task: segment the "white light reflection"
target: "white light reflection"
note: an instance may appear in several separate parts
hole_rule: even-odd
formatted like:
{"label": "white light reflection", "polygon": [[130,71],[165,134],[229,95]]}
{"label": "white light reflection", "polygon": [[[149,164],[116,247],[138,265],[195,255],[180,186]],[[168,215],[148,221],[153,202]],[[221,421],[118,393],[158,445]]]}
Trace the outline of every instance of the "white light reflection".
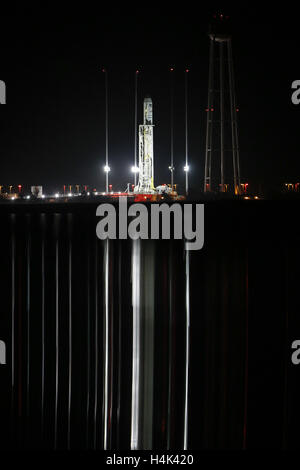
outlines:
{"label": "white light reflection", "polygon": [[108,238],[105,242],[104,257],[105,286],[105,313],[104,350],[104,401],[104,426],[103,447],[106,451],[108,447],[108,427],[109,387],[109,323],[109,242]]}
{"label": "white light reflection", "polygon": [[140,288],[141,290],[140,281],[141,271],[140,267],[141,259],[141,241],[139,239],[133,241],[132,254],[132,295],[133,317],[133,341],[132,364],[132,400],[131,423],[131,450],[137,450],[139,445],[139,407],[140,385],[140,379],[139,375],[140,367]]}
{"label": "white light reflection", "polygon": [[188,402],[189,380],[189,366],[190,344],[190,250],[185,250],[186,256],[186,359],[185,382],[185,397],[184,420],[184,450],[187,450],[188,446]]}

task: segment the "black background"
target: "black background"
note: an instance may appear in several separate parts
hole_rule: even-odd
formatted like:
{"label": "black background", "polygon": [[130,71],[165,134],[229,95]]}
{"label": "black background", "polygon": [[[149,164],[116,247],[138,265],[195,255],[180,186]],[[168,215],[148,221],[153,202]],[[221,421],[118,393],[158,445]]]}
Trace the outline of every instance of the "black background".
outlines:
{"label": "black background", "polygon": [[117,190],[123,190],[132,178],[130,171],[133,162],[134,136],[134,75],[136,67],[140,68],[138,123],[142,118],[142,99],[148,92],[154,101],[155,131],[155,165],[156,185],[169,181],[170,135],[170,107],[169,66],[175,67],[175,154],[176,180],[183,190],[184,140],[184,70],[189,66],[189,140],[192,190],[199,191],[203,184],[208,70],[208,25],[214,13],[222,11],[229,15],[233,34],[233,45],[239,113],[242,182],[249,181],[254,191],[262,183],[263,189],[278,188],[285,182],[296,182],[299,178],[298,138],[299,108],[291,103],[291,83],[299,78],[299,66],[298,11],[293,3],[278,6],[243,2],[243,6],[192,4],[177,6],[167,4],[135,5],[120,5],[116,2],[109,11],[103,2],[89,8],[85,5],[66,7],[53,4],[40,7],[19,7],[9,12],[3,11],[0,35],[0,75],[7,85],[7,105],[1,107],[0,120],[1,184],[43,184],[49,191],[61,189],[62,184],[88,184],[104,190],[103,168],[105,155],[104,101],[104,75],[101,71],[105,66],[109,74],[109,149],[112,185]]}
{"label": "black background", "polygon": [[[8,105],[1,107],[1,171],[1,184],[42,184],[52,190],[65,183],[84,183],[103,188],[104,134],[104,85],[102,67],[108,67],[110,80],[110,121],[112,182],[120,190],[128,181],[133,151],[133,80],[136,67],[141,69],[140,104],[145,93],[150,93],[154,101],[157,177],[161,183],[168,177],[169,141],[169,66],[175,66],[177,95],[176,112],[176,160],[179,167],[184,149],[183,116],[183,70],[190,67],[190,150],[192,187],[197,190],[203,179],[205,116],[208,62],[208,41],[206,33],[210,16],[215,10],[183,5],[180,10],[151,9],[151,13],[127,7],[120,10],[116,3],[114,14],[100,11],[77,11],[75,6],[66,11],[53,5],[42,10],[26,8],[25,12],[17,8],[14,13],[2,13],[0,78],[6,81]],[[224,411],[221,431],[214,435],[215,422],[208,420],[209,428],[205,428],[206,401],[202,399],[207,381],[222,383],[225,360],[240,367],[244,362],[247,317],[248,321],[249,370],[247,448],[297,448],[299,440],[298,419],[299,372],[290,362],[290,343],[299,337],[299,257],[297,221],[299,208],[297,203],[253,202],[243,204],[212,206],[208,209],[207,247],[192,260],[193,325],[192,340],[193,359],[191,424],[193,448],[242,448],[241,419],[245,395],[231,395],[230,407]],[[298,14],[293,5],[267,8],[250,3],[238,8],[228,8],[233,22],[237,87],[240,112],[241,160],[242,176],[255,186],[261,183],[267,188],[277,187],[288,179],[296,182],[299,177],[298,134],[300,108],[291,104],[291,82],[299,78],[299,61]],[[4,254],[1,276],[4,294],[9,281],[10,258],[7,249],[11,242],[3,214],[2,247]],[[215,292],[233,291],[232,302],[214,304]],[[198,370],[203,352],[215,358],[214,368]],[[10,305],[3,302],[2,319],[7,336],[9,328],[6,315]],[[247,274],[249,298],[239,317],[238,301],[245,299]],[[220,395],[211,395],[210,410],[220,409]],[[9,416],[6,391],[2,388],[2,412]],[[233,311],[228,338],[221,326]],[[6,427],[2,427],[3,441],[12,444]],[[205,299],[212,301],[214,315],[212,319]],[[224,344],[230,344],[229,356],[224,356]],[[228,384],[237,383],[231,375]],[[22,246],[18,254],[22,260]]]}

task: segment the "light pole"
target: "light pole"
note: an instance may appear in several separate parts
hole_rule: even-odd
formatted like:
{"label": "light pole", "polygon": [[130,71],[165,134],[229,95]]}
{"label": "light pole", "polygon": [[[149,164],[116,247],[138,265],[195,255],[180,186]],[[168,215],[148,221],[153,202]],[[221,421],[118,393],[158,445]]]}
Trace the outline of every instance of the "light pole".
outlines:
{"label": "light pole", "polygon": [[106,177],[106,193],[108,193],[109,185],[108,179],[108,175],[110,171],[110,167],[107,165],[104,166],[104,170]]}
{"label": "light pole", "polygon": [[186,69],[185,74],[185,165],[184,170],[186,174],[186,185],[185,183],[186,189],[186,196],[188,195],[189,187],[188,175],[189,173],[188,152],[188,77],[189,69]]}
{"label": "light pole", "polygon": [[[134,166],[133,168],[137,169],[137,100],[138,80],[139,70],[136,70],[135,75],[135,120],[134,139]],[[136,179],[137,171],[133,171],[134,175],[134,185],[135,187],[137,182]]]}
{"label": "light pole", "polygon": [[108,158],[108,75],[107,70],[103,67],[102,71],[105,75],[105,124],[106,132],[105,136],[106,140],[106,157],[104,170],[106,174],[106,193],[108,193],[108,186],[109,188],[108,179],[108,175],[110,171],[109,163]]}
{"label": "light pole", "polygon": [[174,69],[172,66],[170,69],[170,109],[171,133],[170,131],[171,139],[170,143],[171,155],[171,159],[169,169],[171,173],[171,188],[173,193],[174,181],[174,94],[173,75]]}

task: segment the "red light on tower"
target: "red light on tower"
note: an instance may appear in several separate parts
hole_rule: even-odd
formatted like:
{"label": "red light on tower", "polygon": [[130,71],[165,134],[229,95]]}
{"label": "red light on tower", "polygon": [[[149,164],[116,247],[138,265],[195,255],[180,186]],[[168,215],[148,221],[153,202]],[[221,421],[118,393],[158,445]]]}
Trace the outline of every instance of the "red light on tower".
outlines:
{"label": "red light on tower", "polygon": [[186,69],[186,73],[189,73],[189,69]]}
{"label": "red light on tower", "polygon": [[22,185],[18,185],[18,190],[20,194],[22,187]]}

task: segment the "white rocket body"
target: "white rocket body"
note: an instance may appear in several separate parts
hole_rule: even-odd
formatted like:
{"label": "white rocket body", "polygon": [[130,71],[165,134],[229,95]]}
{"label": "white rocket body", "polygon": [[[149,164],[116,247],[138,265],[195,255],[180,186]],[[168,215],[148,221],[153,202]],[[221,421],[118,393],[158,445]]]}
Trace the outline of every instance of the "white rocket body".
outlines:
{"label": "white rocket body", "polygon": [[144,124],[139,126],[139,181],[134,190],[137,193],[155,193],[154,182],[154,164],[153,141],[153,109],[151,97],[146,97],[143,104],[144,116]]}

